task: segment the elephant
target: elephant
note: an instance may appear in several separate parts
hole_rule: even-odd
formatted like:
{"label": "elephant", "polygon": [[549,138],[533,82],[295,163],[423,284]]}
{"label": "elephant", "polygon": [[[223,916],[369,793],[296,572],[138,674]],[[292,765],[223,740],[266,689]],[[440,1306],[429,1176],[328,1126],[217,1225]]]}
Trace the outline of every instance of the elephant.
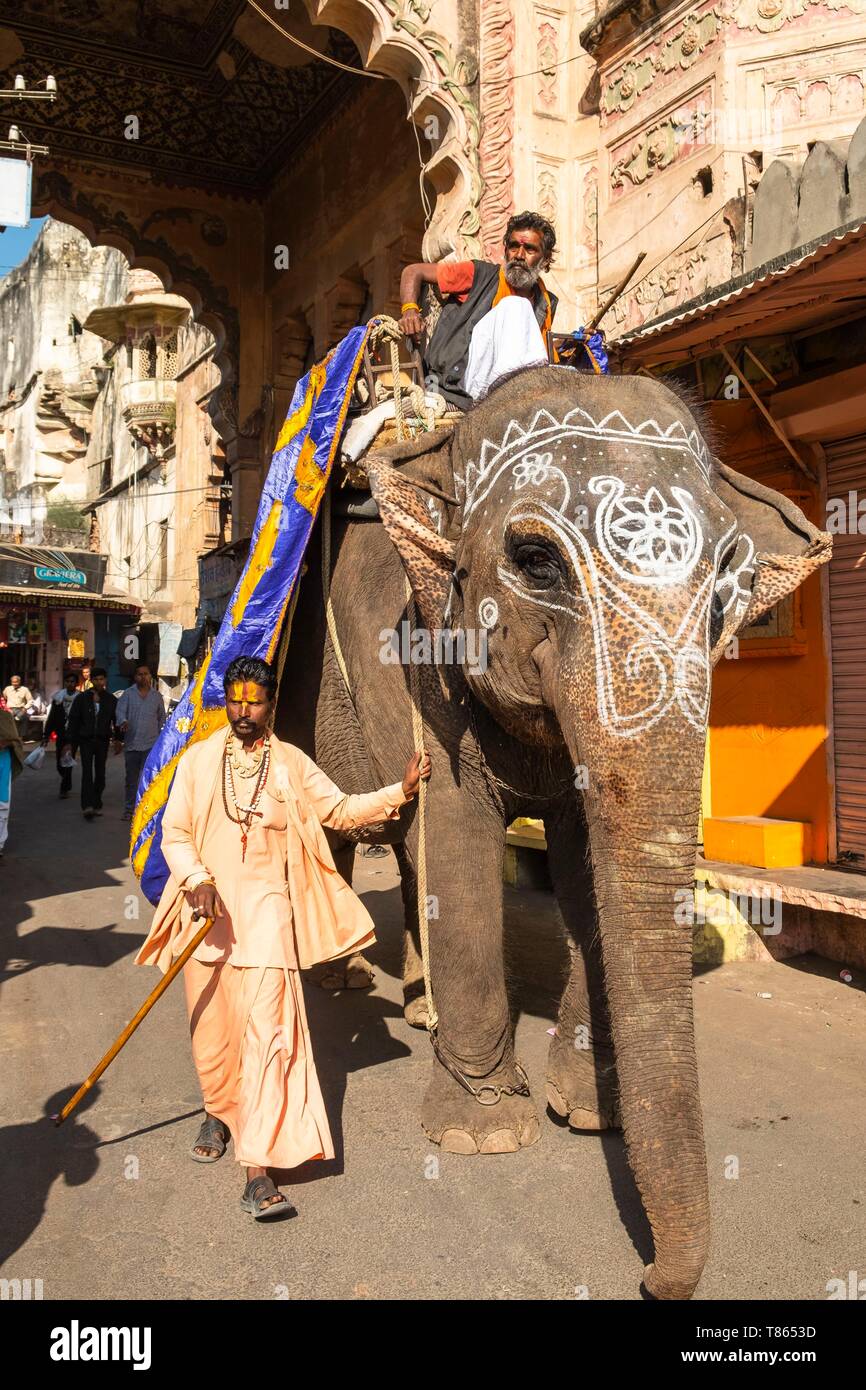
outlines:
{"label": "elephant", "polygon": [[[568,938],[570,969],[549,1054],[546,1099],[574,1130],[622,1127],[631,1168],[652,1230],[654,1257],[643,1273],[644,1290],[655,1298],[689,1298],[702,1275],[709,1239],[708,1185],[693,1026],[691,928],[676,907],[692,895],[712,668],[734,636],[828,559],[831,542],[785,497],[731,470],[713,453],[707,429],[682,393],[646,376],[589,375],[554,364],[525,369],[500,382],[456,424],[365,458],[372,495],[334,495],[327,594],[337,646],[329,632],[312,550],[288,646],[277,732],[301,744],[346,791],[364,791],[396,780],[412,749],[411,664],[402,659],[410,589],[421,634],[416,665],[425,746],[433,758],[425,812],[431,985],[438,1022],[430,1082],[421,1106],[422,1129],[445,1150],[463,1154],[516,1152],[541,1136],[538,1112],[514,1048],[503,962],[503,864],[506,828],[519,815],[543,819],[552,882]],[[413,802],[376,834],[398,852],[407,920],[406,1007],[420,993],[414,882],[418,864],[418,807]]]}

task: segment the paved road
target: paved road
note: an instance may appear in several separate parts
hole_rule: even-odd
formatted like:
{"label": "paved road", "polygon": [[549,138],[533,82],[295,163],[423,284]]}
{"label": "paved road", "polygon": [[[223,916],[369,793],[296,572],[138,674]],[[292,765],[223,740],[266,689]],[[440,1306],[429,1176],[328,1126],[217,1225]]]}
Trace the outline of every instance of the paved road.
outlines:
{"label": "paved road", "polygon": [[[200,1101],[189,1051],[181,989],[175,986],[105,1078],[99,1098],[59,1132],[45,1118],[97,1060],[157,978],[130,963],[150,917],[127,864],[119,759],[112,764],[104,819],[85,824],[74,800],[59,802],[53,764],[15,784],[10,843],[0,876],[3,959],[0,1042],[4,1059],[0,1154],[0,1247],[4,1277],[42,1278],[45,1298],[528,1298],[573,1299],[582,1287],[592,1299],[637,1298],[649,1238],[618,1136],[577,1136],[547,1117],[539,1144],[516,1155],[466,1157],[437,1153],[424,1138],[416,1114],[431,1060],[427,1037],[406,1027],[400,1007],[398,894],[393,858],[358,858],[358,886],[381,929],[376,990],[332,996],[306,983],[311,1026],[338,1157],[293,1174],[298,1219],[259,1227],[239,1209],[240,1172],[229,1156],[212,1168],[193,1165],[186,1154],[198,1127]],[[713,1253],[698,1294],[729,1299],[825,1298],[829,1278],[866,1277],[866,1182],[862,1160],[866,1018],[862,974],[845,986],[835,966],[805,957],[791,965],[738,964],[703,973],[695,983],[700,1061],[714,1224]],[[508,916],[513,985],[521,1008],[517,1045],[538,1097],[564,951],[545,895],[509,893]],[[724,1177],[732,1156],[739,1161],[739,1177]]]}

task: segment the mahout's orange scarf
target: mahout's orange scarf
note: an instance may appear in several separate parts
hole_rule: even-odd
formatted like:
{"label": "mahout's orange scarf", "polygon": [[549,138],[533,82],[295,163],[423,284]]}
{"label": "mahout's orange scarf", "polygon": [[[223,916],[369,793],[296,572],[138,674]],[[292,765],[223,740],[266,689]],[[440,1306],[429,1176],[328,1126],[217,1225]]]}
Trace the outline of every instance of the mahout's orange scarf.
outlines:
{"label": "mahout's orange scarf", "polygon": [[[541,328],[542,335],[546,335],[551,330],[553,313],[550,298],[543,281],[540,277],[537,283],[544,298],[546,309],[545,318]],[[505,277],[504,267],[499,268],[499,282],[496,294],[493,301],[492,307],[496,306],[502,299],[516,293],[509,285]]]}

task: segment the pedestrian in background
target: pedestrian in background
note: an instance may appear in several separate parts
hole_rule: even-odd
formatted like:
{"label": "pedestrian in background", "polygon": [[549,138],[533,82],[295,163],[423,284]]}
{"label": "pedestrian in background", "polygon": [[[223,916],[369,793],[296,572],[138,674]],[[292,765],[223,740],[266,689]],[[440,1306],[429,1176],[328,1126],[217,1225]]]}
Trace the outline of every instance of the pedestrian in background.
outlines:
{"label": "pedestrian in background", "polygon": [[17,724],[12,714],[6,710],[0,710],[0,858],[2,858],[8,834],[8,824],[11,800],[11,783],[23,768],[24,760],[24,753]]}
{"label": "pedestrian in background", "polygon": [[153,688],[151,670],[141,663],[134,673],[134,684],[119,697],[115,719],[123,736],[126,774],[124,819],[131,819],[134,810],[137,787],[143,766],[162,729],[166,716],[164,701],[158,691]]}
{"label": "pedestrian in background", "polygon": [[23,728],[27,723],[27,709],[33,698],[30,689],[23,684],[21,674],[13,674],[10,678],[10,683],[3,691],[6,707],[15,719],[20,735]]}
{"label": "pedestrian in background", "polygon": [[102,796],[105,784],[105,769],[109,743],[115,739],[115,754],[120,751],[123,736],[116,727],[116,697],[106,689],[107,674],[104,668],[94,666],[90,672],[91,688],[78,693],[72,705],[67,725],[65,746],[74,754],[80,751],[82,772],[81,807],[86,820],[102,814]]}
{"label": "pedestrian in background", "polygon": [[56,734],[56,761],[58,773],[61,779],[59,795],[61,799],[68,798],[71,789],[73,768],[71,754],[68,750],[64,752],[67,741],[67,727],[72,705],[77,695],[78,675],[72,670],[64,677],[64,687],[56,692],[52,697],[43,735],[43,747],[50,742],[52,734]]}

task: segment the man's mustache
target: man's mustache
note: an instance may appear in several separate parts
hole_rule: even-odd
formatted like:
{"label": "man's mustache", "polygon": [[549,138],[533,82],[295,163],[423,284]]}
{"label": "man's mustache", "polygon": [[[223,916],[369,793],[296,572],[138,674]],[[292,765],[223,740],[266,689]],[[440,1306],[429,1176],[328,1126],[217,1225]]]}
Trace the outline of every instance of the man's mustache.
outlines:
{"label": "man's mustache", "polygon": [[506,264],[504,272],[506,281],[511,288],[525,289],[534,286],[540,278],[540,266],[531,267],[522,262],[512,261]]}

